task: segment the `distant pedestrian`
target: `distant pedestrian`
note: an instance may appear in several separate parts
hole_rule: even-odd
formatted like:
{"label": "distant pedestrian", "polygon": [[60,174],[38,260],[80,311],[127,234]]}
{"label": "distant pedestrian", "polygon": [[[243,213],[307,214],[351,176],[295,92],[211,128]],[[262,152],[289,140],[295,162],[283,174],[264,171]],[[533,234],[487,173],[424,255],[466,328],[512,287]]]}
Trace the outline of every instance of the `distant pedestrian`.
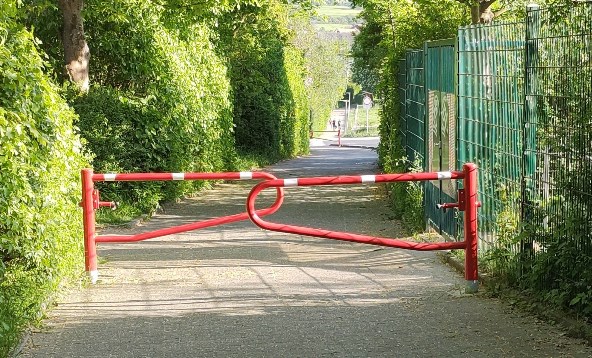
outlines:
{"label": "distant pedestrian", "polygon": [[333,130],[336,130],[337,128],[335,119],[333,119],[332,122],[332,126]]}

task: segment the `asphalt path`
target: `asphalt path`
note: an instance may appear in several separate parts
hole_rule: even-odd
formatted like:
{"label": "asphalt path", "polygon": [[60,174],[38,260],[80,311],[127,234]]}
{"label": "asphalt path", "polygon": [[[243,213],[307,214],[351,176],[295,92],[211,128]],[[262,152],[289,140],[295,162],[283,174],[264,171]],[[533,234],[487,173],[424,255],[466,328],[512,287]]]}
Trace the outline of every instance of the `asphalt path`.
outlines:
{"label": "asphalt path", "polygon": [[[422,357],[591,357],[592,349],[581,342],[567,337],[560,330],[481,294],[465,295],[463,277],[441,262],[434,252],[416,252],[264,231],[247,221],[214,228],[179,234],[132,244],[105,244],[98,247],[100,278],[98,284],[73,289],[61,299],[41,328],[32,334],[21,354],[26,357]],[[285,202],[279,212],[266,218],[278,222],[399,238],[403,233],[400,223],[392,218],[383,197],[382,186],[355,186],[288,188]],[[202,195],[167,206],[149,222],[121,233],[145,231],[243,211],[247,193],[253,183],[222,183]],[[375,151],[361,148],[329,146],[317,141],[309,156],[283,162],[266,169],[281,178],[354,174],[371,174],[377,172]],[[265,192],[261,205],[271,201],[274,194]]]}

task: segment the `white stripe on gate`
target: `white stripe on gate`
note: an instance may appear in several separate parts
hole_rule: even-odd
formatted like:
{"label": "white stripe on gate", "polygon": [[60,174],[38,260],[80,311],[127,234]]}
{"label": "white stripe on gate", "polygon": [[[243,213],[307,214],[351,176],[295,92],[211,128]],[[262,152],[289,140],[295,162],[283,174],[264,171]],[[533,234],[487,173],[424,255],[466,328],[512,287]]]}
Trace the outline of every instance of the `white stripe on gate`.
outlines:
{"label": "white stripe on gate", "polygon": [[449,171],[445,172],[438,172],[437,171],[438,179],[450,179],[452,177],[452,173]]}
{"label": "white stripe on gate", "polygon": [[175,180],[184,180],[185,178],[185,174],[183,173],[172,173],[172,179]]}
{"label": "white stripe on gate", "polygon": [[116,177],[117,174],[104,174],[104,180],[107,181],[115,181]]}
{"label": "white stripe on gate", "polygon": [[374,175],[362,175],[361,178],[362,183],[375,183],[376,179],[376,176]]}
{"label": "white stripe on gate", "polygon": [[253,173],[251,172],[240,172],[240,179],[247,180],[252,179],[253,177]]}
{"label": "white stripe on gate", "polygon": [[291,187],[298,186],[298,179],[296,178],[292,178],[294,179],[284,179],[284,187]]}

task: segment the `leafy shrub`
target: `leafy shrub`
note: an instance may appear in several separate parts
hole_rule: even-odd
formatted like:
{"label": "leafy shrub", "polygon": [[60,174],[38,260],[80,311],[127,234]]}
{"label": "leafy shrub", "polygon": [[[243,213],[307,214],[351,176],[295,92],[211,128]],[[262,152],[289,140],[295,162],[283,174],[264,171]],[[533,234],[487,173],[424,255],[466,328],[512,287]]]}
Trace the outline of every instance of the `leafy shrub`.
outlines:
{"label": "leafy shrub", "polygon": [[290,93],[293,101],[289,105],[290,110],[288,113],[289,120],[282,126],[283,130],[282,139],[288,145],[284,145],[283,152],[285,156],[294,156],[300,154],[308,153],[309,149],[309,105],[304,80],[302,76],[304,72],[304,59],[299,50],[293,47],[289,46],[285,49],[286,53],[284,66],[286,70]]}
{"label": "leafy shrub", "polygon": [[289,48],[289,35],[286,30],[286,24],[282,22],[287,16],[287,8],[276,0],[259,6],[246,6],[229,13],[221,18],[219,34],[223,52],[228,56],[230,69],[229,73],[233,90],[235,134],[237,148],[242,152],[255,153],[274,160],[293,156],[308,151],[308,146],[304,141],[308,127],[308,107],[304,101],[303,92],[303,83],[302,56],[294,49]]}
{"label": "leafy shrub", "polygon": [[[91,82],[95,84],[87,95],[72,96],[70,100],[80,117],[81,134],[88,142],[87,148],[95,154],[93,165],[96,172],[166,171],[187,172],[235,170],[239,162],[235,148],[275,160],[306,152],[307,105],[300,96],[303,81],[302,56],[294,51],[285,58],[289,39],[282,19],[287,8],[278,2],[259,6],[223,7],[223,14],[213,15],[201,10],[194,10],[172,17],[170,6],[135,0],[120,0],[108,3],[93,0],[85,2],[85,29],[91,52]],[[144,211],[152,209],[160,200],[176,198],[201,188],[199,182],[176,183],[130,183],[101,185],[104,198],[132,203]],[[60,17],[55,8],[41,6],[29,20],[38,27],[57,71],[61,55],[57,38],[60,26],[53,19]],[[248,31],[235,31],[237,17],[257,22],[256,27],[249,23]],[[125,41],[121,41],[120,33],[126,33]]]}
{"label": "leafy shrub", "polygon": [[5,3],[0,8],[0,84],[0,353],[3,357],[18,339],[18,332],[28,324],[40,318],[43,303],[63,279],[82,269],[83,261],[81,220],[78,205],[80,195],[79,172],[87,163],[82,153],[80,140],[72,126],[77,117],[60,96],[57,87],[43,74],[44,64],[32,34],[6,15],[14,3]]}
{"label": "leafy shrub", "polygon": [[[232,108],[227,68],[223,61],[214,51],[214,46],[210,38],[216,35],[201,23],[191,23],[178,26],[161,18],[165,8],[154,3],[132,0],[121,0],[113,2],[86,1],[85,28],[91,51],[91,81],[94,85],[87,95],[72,96],[70,100],[80,117],[81,134],[88,141],[87,148],[95,154],[93,165],[95,172],[208,172],[234,169],[236,161],[233,133]],[[203,183],[189,181],[178,183],[130,183],[100,186],[103,197],[134,204],[144,211],[152,209],[160,200],[176,198],[199,189]],[[56,29],[50,30],[55,12],[46,8],[37,22],[48,21],[43,31],[44,42],[55,43]],[[125,41],[120,40],[122,32],[126,34]],[[60,54],[54,50],[52,57]]]}
{"label": "leafy shrub", "polygon": [[[391,208],[396,219],[402,220],[407,230],[412,233],[422,232],[425,228],[424,199],[423,183],[419,182],[396,182],[387,184],[387,189]],[[397,162],[396,172],[422,172],[421,163],[417,162],[409,164],[406,160],[401,160]]]}

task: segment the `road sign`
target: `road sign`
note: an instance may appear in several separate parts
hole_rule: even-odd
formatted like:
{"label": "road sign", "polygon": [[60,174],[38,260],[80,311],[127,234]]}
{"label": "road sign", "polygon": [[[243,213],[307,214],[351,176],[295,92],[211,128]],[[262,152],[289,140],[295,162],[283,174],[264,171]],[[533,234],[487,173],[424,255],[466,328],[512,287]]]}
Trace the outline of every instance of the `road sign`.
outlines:
{"label": "road sign", "polygon": [[364,96],[363,103],[364,109],[368,110],[369,109],[372,107],[372,99],[368,96]]}

